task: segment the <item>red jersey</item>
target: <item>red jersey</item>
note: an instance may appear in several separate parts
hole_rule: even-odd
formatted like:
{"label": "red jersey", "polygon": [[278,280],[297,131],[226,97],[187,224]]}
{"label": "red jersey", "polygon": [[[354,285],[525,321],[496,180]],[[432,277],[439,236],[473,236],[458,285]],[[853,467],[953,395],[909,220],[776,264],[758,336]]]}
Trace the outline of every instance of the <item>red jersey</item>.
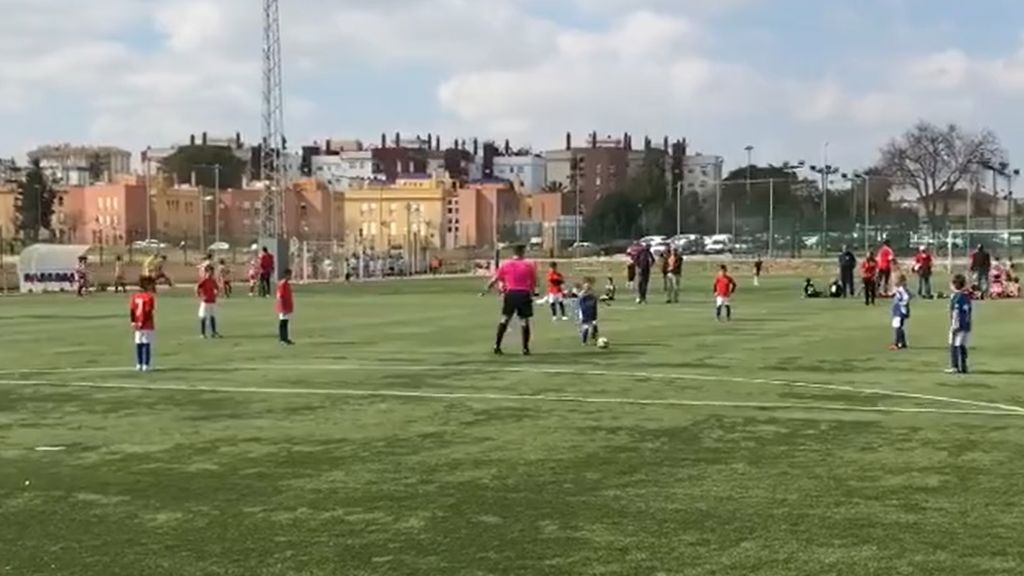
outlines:
{"label": "red jersey", "polygon": [[289,281],[283,279],[278,283],[276,293],[276,309],[279,314],[292,314],[294,310],[294,303],[292,289]]}
{"label": "red jersey", "polygon": [[878,268],[878,264],[873,260],[867,259],[862,262],[861,266],[862,278],[865,279],[873,279],[877,276]]}
{"label": "red jersey", "polygon": [[730,297],[736,291],[736,283],[733,278],[727,274],[721,274],[716,277],[714,284],[714,290],[715,296],[726,298]]}
{"label": "red jersey", "polygon": [[273,256],[269,253],[261,253],[259,257],[259,268],[262,273],[272,273],[274,269],[274,260]]}
{"label": "red jersey", "polygon": [[564,278],[562,274],[555,270],[550,270],[547,276],[548,290],[548,294],[562,294],[563,292]]}
{"label": "red jersey", "polygon": [[216,303],[219,289],[218,285],[215,279],[211,278],[205,278],[197,284],[196,290],[197,294],[203,303],[211,304]]}
{"label": "red jersey", "polygon": [[134,330],[151,331],[155,329],[155,297],[152,293],[146,292],[139,292],[132,295],[130,301],[130,308],[131,320]]}
{"label": "red jersey", "polygon": [[888,246],[883,245],[879,250],[877,258],[878,262],[878,268],[881,270],[891,270],[893,263],[895,259],[893,250]]}
{"label": "red jersey", "polygon": [[915,257],[915,265],[918,270],[930,271],[932,267],[932,256],[927,252],[919,252]]}

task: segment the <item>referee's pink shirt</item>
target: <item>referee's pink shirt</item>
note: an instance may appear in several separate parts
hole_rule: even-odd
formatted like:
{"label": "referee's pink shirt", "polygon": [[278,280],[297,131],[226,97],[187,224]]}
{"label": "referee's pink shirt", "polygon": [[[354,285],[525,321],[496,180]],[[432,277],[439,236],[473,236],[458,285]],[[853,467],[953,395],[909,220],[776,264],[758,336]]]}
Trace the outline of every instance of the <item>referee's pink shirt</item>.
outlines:
{"label": "referee's pink shirt", "polygon": [[500,266],[496,275],[497,279],[501,281],[506,291],[529,292],[533,292],[536,287],[536,267],[531,261],[516,259],[504,261]]}

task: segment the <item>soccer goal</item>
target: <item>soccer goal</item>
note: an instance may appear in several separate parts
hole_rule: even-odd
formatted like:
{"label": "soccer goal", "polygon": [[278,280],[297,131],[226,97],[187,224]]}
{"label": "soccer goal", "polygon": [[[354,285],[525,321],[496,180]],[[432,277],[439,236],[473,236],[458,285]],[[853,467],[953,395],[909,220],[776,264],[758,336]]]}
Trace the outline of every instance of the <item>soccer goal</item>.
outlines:
{"label": "soccer goal", "polygon": [[993,258],[998,258],[1012,261],[1024,254],[1024,229],[983,230],[961,229],[959,230],[950,230],[947,234],[946,246],[947,256],[947,272],[951,273],[958,266],[963,268],[968,266],[971,255],[979,245],[983,245]]}

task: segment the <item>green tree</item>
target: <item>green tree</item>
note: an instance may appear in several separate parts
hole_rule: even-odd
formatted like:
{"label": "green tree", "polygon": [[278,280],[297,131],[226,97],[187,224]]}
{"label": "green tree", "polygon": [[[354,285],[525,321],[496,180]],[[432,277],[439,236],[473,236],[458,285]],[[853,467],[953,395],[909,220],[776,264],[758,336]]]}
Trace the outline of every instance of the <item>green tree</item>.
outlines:
{"label": "green tree", "polygon": [[664,166],[658,155],[652,153],[646,157],[640,169],[616,190],[600,198],[585,217],[586,238],[599,241],[623,240],[674,227],[675,215],[674,203],[667,202],[665,191],[667,187]]}
{"label": "green tree", "polygon": [[193,173],[195,174],[196,184],[203,187],[212,188],[217,184],[215,170],[210,167],[220,165],[219,184],[221,188],[241,188],[247,167],[247,163],[236,156],[230,147],[222,146],[189,145],[180,147],[163,161],[162,165],[165,172],[175,176],[178,182],[184,183],[191,182]]}
{"label": "green tree", "polygon": [[56,193],[42,169],[38,159],[33,159],[25,173],[23,180],[18,182],[18,189],[15,204],[16,227],[26,242],[39,242],[41,230],[52,230],[51,224],[54,211]]}

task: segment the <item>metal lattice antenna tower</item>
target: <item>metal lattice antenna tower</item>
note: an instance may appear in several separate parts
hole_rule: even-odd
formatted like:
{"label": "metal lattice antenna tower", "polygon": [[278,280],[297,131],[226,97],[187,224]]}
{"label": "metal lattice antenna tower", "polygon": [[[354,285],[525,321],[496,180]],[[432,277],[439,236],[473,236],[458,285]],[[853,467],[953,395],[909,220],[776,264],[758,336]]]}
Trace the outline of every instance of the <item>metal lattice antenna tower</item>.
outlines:
{"label": "metal lattice antenna tower", "polygon": [[266,183],[261,201],[261,222],[260,235],[264,238],[278,238],[284,235],[282,213],[284,206],[283,196],[287,186],[286,168],[283,164],[285,160],[285,145],[283,107],[282,68],[280,30],[278,0],[263,0],[263,71],[262,134],[261,165],[262,180]]}

